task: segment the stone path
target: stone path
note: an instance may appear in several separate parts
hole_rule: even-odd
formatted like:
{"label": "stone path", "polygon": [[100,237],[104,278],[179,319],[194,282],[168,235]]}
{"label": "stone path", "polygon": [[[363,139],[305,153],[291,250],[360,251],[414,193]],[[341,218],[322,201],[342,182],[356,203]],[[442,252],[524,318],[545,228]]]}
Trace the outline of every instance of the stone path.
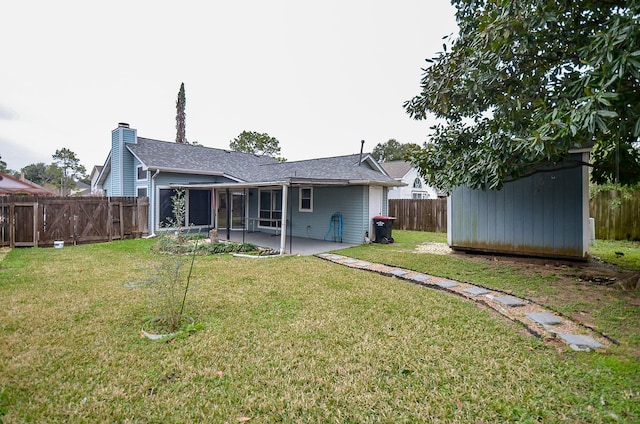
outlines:
{"label": "stone path", "polygon": [[547,341],[558,340],[579,351],[604,350],[610,344],[610,340],[598,333],[584,326],[578,324],[564,317],[560,317],[542,306],[531,301],[508,295],[502,292],[469,283],[465,283],[404,269],[355,259],[341,255],[328,253],[321,253],[317,257],[345,266],[377,273],[387,276],[398,278],[427,287],[446,291],[483,304],[491,308],[510,319],[521,324],[531,333]]}

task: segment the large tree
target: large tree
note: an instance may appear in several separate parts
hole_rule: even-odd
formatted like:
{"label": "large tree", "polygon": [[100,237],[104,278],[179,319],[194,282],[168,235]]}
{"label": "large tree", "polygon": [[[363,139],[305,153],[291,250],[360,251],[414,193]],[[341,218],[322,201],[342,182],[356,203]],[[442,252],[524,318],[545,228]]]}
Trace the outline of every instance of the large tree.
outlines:
{"label": "large tree", "polygon": [[7,168],[7,164],[6,162],[2,160],[2,156],[0,154],[0,173],[4,173],[7,174],[11,171]]}
{"label": "large tree", "polygon": [[39,185],[51,184],[61,188],[62,184],[63,171],[56,163],[48,165],[42,162],[28,165],[21,169],[26,179]]}
{"label": "large tree", "polygon": [[449,37],[435,58],[429,60],[421,81],[421,93],[405,103],[405,109],[414,119],[423,119],[432,114],[439,118],[429,141],[423,149],[412,154],[412,160],[429,183],[445,191],[460,185],[486,189],[500,189],[504,182],[539,171],[542,166],[561,162],[570,167],[569,150],[593,145],[593,181],[598,182],[617,182],[630,185],[640,180],[640,158],[638,140],[640,127],[640,0],[577,0],[571,1],[525,0],[452,0],[459,28],[459,35]]}
{"label": "large tree", "polygon": [[420,146],[413,143],[409,143],[403,144],[394,139],[390,139],[384,143],[378,143],[374,148],[371,155],[379,162],[387,162],[392,161],[405,160],[409,158],[409,153],[414,150],[419,150]]}
{"label": "large tree", "polygon": [[185,110],[186,106],[186,97],[185,92],[184,83],[181,84],[176,103],[176,128],[177,132],[176,139],[176,143],[184,144],[188,144],[186,136],[186,114]]}
{"label": "large tree", "polygon": [[260,155],[265,155],[270,156],[282,162],[286,161],[286,159],[279,156],[281,151],[278,140],[275,138],[270,136],[266,133],[261,133],[250,131],[242,131],[235,139],[231,140],[229,145],[232,150]]}
{"label": "large tree", "polygon": [[57,149],[54,155],[52,155],[54,161],[62,170],[61,191],[63,195],[67,195],[69,190],[76,186],[76,181],[85,177],[86,171],[85,167],[81,165],[79,160],[74,152],[67,148]]}

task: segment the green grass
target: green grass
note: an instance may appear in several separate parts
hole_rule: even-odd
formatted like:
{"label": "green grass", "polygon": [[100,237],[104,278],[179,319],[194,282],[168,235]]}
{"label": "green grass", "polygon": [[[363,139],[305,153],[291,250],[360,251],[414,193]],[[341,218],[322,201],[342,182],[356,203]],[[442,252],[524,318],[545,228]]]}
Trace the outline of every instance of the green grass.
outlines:
{"label": "green grass", "polygon": [[634,241],[595,240],[595,245],[591,250],[592,254],[605,262],[617,265],[629,269],[640,270],[640,242]]}
{"label": "green grass", "polygon": [[[259,260],[218,256],[197,257],[187,311],[196,319],[198,332],[166,342],[153,342],[139,337],[140,326],[150,313],[146,288],[125,288],[123,283],[143,280],[145,264],[151,260],[151,239],[51,249],[13,249],[0,265],[0,414],[2,422],[239,422],[245,417],[254,422],[528,422],[631,422],[640,420],[639,362],[619,346],[605,353],[578,353],[550,345],[523,332],[520,327],[463,299],[396,279],[332,264],[314,257],[288,257]],[[437,239],[442,236],[395,232],[396,245],[355,248],[350,252],[377,256],[377,250],[392,261],[404,254],[416,267],[421,263],[406,251],[424,236]],[[478,277],[490,277],[490,267],[479,271]],[[476,275],[451,261],[466,276]],[[428,260],[432,267],[445,257]]]}

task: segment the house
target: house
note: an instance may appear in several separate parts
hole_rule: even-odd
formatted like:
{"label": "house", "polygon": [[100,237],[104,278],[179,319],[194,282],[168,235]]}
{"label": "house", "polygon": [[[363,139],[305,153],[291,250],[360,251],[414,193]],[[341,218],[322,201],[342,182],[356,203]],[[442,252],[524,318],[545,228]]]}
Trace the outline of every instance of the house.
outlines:
{"label": "house", "polygon": [[412,166],[411,163],[404,161],[392,161],[388,162],[384,162],[380,164],[387,174],[399,182],[405,185],[392,188],[389,190],[388,199],[435,199],[439,197],[436,189],[427,185],[423,179],[419,174],[417,169]]}
{"label": "house", "polygon": [[18,179],[6,174],[0,173],[0,196],[15,195],[31,195],[50,196],[54,194],[40,186],[24,179]]}
{"label": "house", "polygon": [[98,185],[98,179],[102,171],[103,166],[95,165],[92,170],[90,174],[90,195],[95,196],[100,196],[104,195],[103,191]]}
{"label": "house", "polygon": [[373,216],[387,214],[388,189],[402,184],[390,177],[370,154],[360,154],[281,163],[271,157],[194,145],[175,143],[139,137],[136,130],[121,122],[112,133],[111,150],[97,179],[96,188],[103,190],[106,196],[147,196],[149,200],[149,229],[153,234],[168,226],[172,217],[172,198],[178,189],[186,192],[186,219],[188,224],[199,229],[226,231],[257,231],[280,235],[283,253],[287,235],[307,238],[361,244],[367,234],[373,234]]}
{"label": "house", "polygon": [[575,259],[584,260],[588,258],[589,246],[591,236],[589,214],[589,178],[587,166],[578,166],[589,161],[589,148],[571,151],[571,160],[548,168],[541,168],[537,173],[518,180],[506,183],[501,190],[474,190],[464,187],[455,188],[448,199],[448,243],[455,250]]}

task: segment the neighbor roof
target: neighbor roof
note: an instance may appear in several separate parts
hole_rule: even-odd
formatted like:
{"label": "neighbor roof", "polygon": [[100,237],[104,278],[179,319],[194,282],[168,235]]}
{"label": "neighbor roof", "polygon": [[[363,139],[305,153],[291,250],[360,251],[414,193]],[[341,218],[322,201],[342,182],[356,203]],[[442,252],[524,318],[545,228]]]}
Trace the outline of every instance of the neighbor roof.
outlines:
{"label": "neighbor roof", "polygon": [[392,161],[388,162],[384,162],[380,164],[383,169],[394,179],[402,179],[409,171],[412,167],[411,163],[404,161]]}
{"label": "neighbor roof", "polygon": [[0,174],[0,195],[10,195],[14,194],[31,195],[51,195],[53,194],[37,184],[24,180],[20,180],[9,175],[5,174]]}

